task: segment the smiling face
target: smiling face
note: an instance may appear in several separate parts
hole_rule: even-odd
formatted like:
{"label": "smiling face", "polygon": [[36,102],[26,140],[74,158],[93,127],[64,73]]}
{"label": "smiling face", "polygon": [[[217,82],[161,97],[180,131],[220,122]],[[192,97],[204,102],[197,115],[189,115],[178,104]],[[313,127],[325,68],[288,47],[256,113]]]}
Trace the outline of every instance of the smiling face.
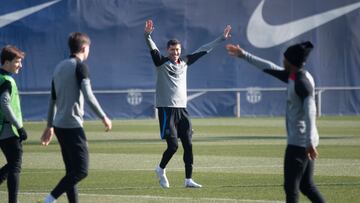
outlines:
{"label": "smiling face", "polygon": [[174,45],[170,45],[167,50],[169,59],[174,62],[177,62],[179,60],[181,53],[181,46],[180,44],[176,44]]}
{"label": "smiling face", "polygon": [[17,74],[22,67],[22,59],[24,59],[25,55],[26,54],[19,49],[14,46],[10,45],[6,45],[2,50],[0,56],[1,54],[1,64],[3,65],[1,68],[11,73],[16,74]]}
{"label": "smiling face", "polygon": [[14,74],[17,74],[22,67],[22,58],[19,58],[17,57],[15,58],[11,61],[5,61],[4,68],[7,71]]}

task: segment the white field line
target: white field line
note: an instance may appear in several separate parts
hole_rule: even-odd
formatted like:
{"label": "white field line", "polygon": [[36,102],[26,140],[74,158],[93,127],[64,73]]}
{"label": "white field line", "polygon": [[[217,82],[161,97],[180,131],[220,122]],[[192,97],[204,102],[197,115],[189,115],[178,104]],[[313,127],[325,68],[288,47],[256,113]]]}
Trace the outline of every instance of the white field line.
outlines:
{"label": "white field line", "polygon": [[[284,166],[280,165],[248,165],[244,166],[237,166],[233,167],[229,166],[220,167],[216,166],[212,167],[202,167],[200,166],[194,168],[198,169],[232,169],[251,168],[281,168]],[[155,167],[153,168],[122,168],[112,169],[111,171],[115,170],[118,171],[152,171],[156,168]],[[47,171],[49,172],[43,171],[37,171],[39,172],[33,171],[25,171],[21,173],[27,174],[25,173],[52,173],[55,171]],[[334,166],[339,165],[337,164],[321,164],[317,163],[316,165],[317,167]],[[360,164],[358,163],[351,163],[347,164],[343,164],[341,165],[342,167],[347,166],[360,166]],[[175,170],[175,171],[179,170],[183,170],[185,168],[173,167],[169,167],[168,170]],[[90,167],[90,170],[101,170],[99,169],[91,169]],[[63,170],[58,170],[61,171]]]}
{"label": "white field line", "polygon": [[[88,197],[103,197],[118,198],[122,198],[143,199],[152,199],[157,200],[155,199],[170,200],[186,200],[215,201],[220,201],[247,202],[268,203],[279,203],[283,201],[260,200],[240,199],[220,198],[200,198],[180,197],[170,197],[160,196],[140,195],[124,195],[104,194],[87,194],[83,193],[78,195]],[[18,194],[23,195],[46,195],[49,193],[39,192],[21,192]],[[5,191],[0,191],[0,193],[8,193]]]}
{"label": "white field line", "polygon": [[[124,190],[133,189],[137,190],[146,189],[163,189],[158,186],[152,186],[134,187],[126,186],[124,187],[108,187],[88,188],[84,187],[78,188],[79,191],[83,193],[83,195],[94,195],[92,196],[99,195],[104,195],[102,194],[89,194],[85,192],[90,191],[113,191]],[[247,188],[264,187],[281,187],[284,185],[282,184],[248,184],[244,185],[240,185],[224,186],[219,186],[221,187],[211,185],[209,186],[204,186],[204,189],[211,188],[235,187]],[[360,185],[360,181],[356,183],[317,183],[318,186],[349,186]],[[33,194],[31,193],[38,194],[36,193],[42,194],[42,190],[28,190],[28,192],[24,192],[19,194],[28,194],[26,193]],[[184,188],[184,186],[171,186],[171,190],[172,189]],[[125,197],[127,195],[117,195],[119,196],[123,196]],[[110,196],[113,194],[109,194],[106,196]],[[3,192],[5,191],[0,191],[0,193]],[[131,197],[133,196],[128,196]]]}

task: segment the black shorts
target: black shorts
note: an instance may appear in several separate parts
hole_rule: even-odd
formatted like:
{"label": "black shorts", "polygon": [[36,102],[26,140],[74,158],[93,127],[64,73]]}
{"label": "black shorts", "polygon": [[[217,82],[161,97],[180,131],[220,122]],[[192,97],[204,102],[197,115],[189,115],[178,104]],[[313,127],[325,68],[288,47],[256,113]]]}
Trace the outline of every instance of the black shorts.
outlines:
{"label": "black shorts", "polygon": [[192,126],[189,115],[186,109],[184,108],[162,107],[158,107],[158,115],[160,127],[160,135],[161,139],[165,139],[169,136],[178,138],[182,136],[192,136]]}

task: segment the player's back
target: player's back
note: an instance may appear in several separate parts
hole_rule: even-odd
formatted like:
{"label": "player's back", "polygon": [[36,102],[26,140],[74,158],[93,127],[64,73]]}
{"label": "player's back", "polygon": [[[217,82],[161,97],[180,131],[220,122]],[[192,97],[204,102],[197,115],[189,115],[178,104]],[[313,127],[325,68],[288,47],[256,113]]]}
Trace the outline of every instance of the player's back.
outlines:
{"label": "player's back", "polygon": [[71,128],[82,127],[83,119],[84,112],[83,111],[84,100],[77,80],[76,73],[76,69],[79,62],[76,58],[71,58],[62,61],[58,64],[55,70],[53,77],[53,83],[56,96],[56,104],[57,110],[54,121],[54,126],[62,128]]}

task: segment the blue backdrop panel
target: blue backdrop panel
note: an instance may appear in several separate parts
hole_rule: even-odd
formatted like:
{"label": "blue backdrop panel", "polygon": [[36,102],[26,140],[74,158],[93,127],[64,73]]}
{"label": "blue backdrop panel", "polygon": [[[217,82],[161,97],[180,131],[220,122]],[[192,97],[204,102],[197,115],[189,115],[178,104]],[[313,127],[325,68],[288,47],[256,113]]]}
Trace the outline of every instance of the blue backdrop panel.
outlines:
{"label": "blue backdrop panel", "polygon": [[[69,55],[66,41],[70,32],[79,31],[88,33],[92,41],[90,56],[86,62],[90,69],[90,76],[94,90],[154,89],[155,81],[154,66],[144,40],[144,24],[147,19],[152,19],[155,24],[155,30],[152,35],[162,53],[166,55],[166,42],[172,38],[178,38],[183,44],[183,54],[189,53],[220,35],[227,24],[233,26],[232,37],[228,42],[240,44],[247,51],[282,65],[283,51],[291,44],[311,39],[315,47],[308,60],[306,68],[313,74],[317,87],[360,86],[360,8],[360,0],[305,0],[301,1],[291,0],[279,0],[275,1],[263,0],[228,0],[224,1],[210,0],[63,0],[56,1],[46,0],[2,0],[0,10],[0,45],[13,44],[24,50],[27,54],[23,64],[23,69],[15,78],[21,91],[49,91],[53,70],[57,63]],[[188,73],[188,88],[195,89],[204,88],[286,87],[283,83],[265,74],[243,61],[227,54],[223,44],[191,66]],[[96,94],[105,110],[112,118],[138,118],[154,116],[154,93],[132,94]],[[234,116],[236,111],[236,93],[214,93],[207,92],[188,102],[190,115],[198,117],[223,116]],[[285,92],[260,92],[262,100],[256,102],[258,92],[241,92],[241,115],[284,115]],[[345,92],[324,92],[322,100],[322,114],[360,114],[360,91],[347,91]],[[22,106],[25,120],[45,119],[49,95],[22,95]],[[96,118],[92,112],[87,111],[86,118]],[[293,25],[302,21],[306,18],[311,19],[308,23]]]}
{"label": "blue backdrop panel", "polygon": [[[193,99],[188,103],[188,110],[191,114],[192,116],[199,117],[204,117],[219,116],[228,117],[230,116],[232,117],[237,114],[235,114],[236,101],[236,96],[234,93],[214,92],[206,92],[208,93],[203,92],[200,96]],[[189,94],[190,98],[192,95],[197,93],[193,93]]]}
{"label": "blue backdrop panel", "polygon": [[[141,118],[150,117],[154,116],[154,94],[150,93],[141,93],[133,92],[128,94],[96,94],[99,101],[102,105],[105,111],[109,116],[113,118],[124,118],[129,117],[130,114],[132,118]],[[97,117],[92,111],[86,111],[86,115],[90,117]],[[85,108],[88,109],[90,108]]]}

